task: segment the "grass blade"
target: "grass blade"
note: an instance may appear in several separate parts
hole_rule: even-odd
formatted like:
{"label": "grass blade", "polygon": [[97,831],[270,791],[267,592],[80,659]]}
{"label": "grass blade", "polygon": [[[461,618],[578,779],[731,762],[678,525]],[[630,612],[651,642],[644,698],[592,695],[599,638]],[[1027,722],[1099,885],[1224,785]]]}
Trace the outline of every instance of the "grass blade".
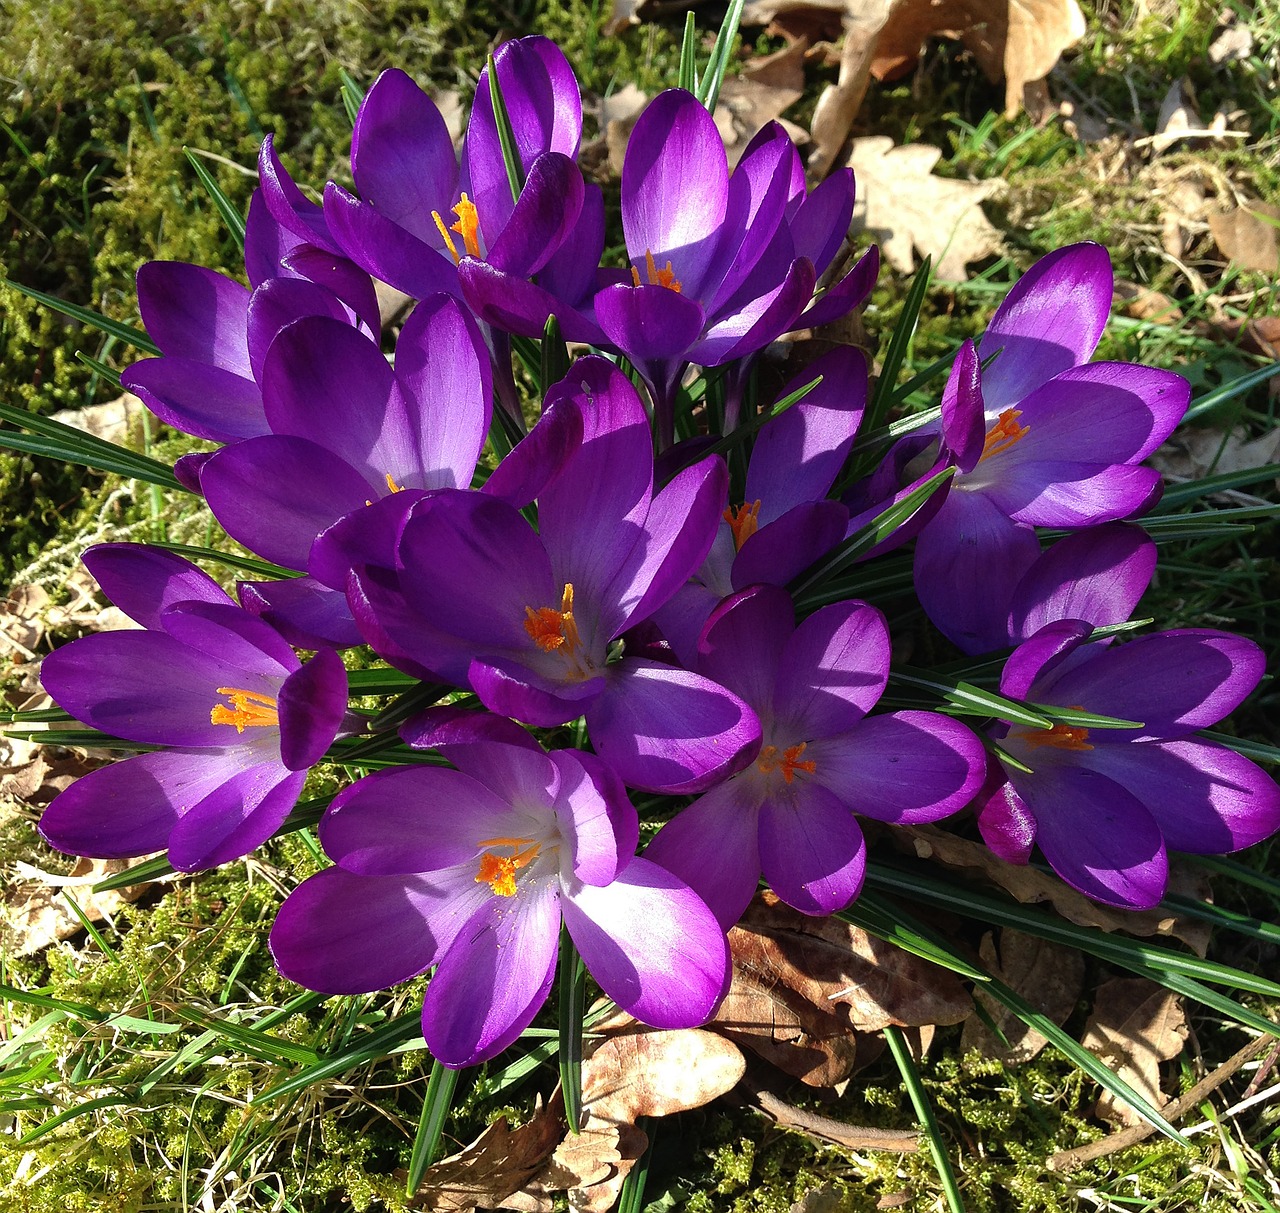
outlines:
{"label": "grass blade", "polygon": [[339,68],[339,74],[341,85],[341,98],[349,120],[354,127],[359,110],[364,98],[364,91],[351,75],[343,68]]}
{"label": "grass blade", "polygon": [[745,5],[745,0],[732,0],[712,49],[706,70],[696,92],[697,98],[710,113],[714,113]]}
{"label": "grass blade", "polygon": [[696,61],[697,32],[695,14],[690,10],[686,15],[686,21],[682,39],[677,87],[696,94],[698,89]]}
{"label": "grass blade", "polygon": [[1183,424],[1200,417],[1217,407],[1239,396],[1280,373],[1280,363],[1273,362],[1250,372],[1209,392],[1191,405],[1183,419]]}
{"label": "grass blade", "polygon": [[954,1213],[965,1213],[965,1206],[941,1136],[941,1132],[922,1082],[900,1028],[889,1024],[884,1030],[884,1036],[901,1075],[935,1163],[950,1210]]}
{"label": "grass blade", "polygon": [[489,93],[499,140],[513,200],[518,203],[524,183],[524,174],[512,123],[502,95],[494,55],[489,53],[487,63]]}
{"label": "grass blade", "polygon": [[200,152],[184,146],[183,150],[201,183],[209,194],[224,222],[242,252],[245,240],[246,223],[244,218],[218,185],[216,180],[202,161]]}
{"label": "grass blade", "polygon": [[569,935],[567,927],[562,925],[560,942],[559,1007],[559,1063],[562,1091],[566,1117],[570,1131],[575,1135],[580,1131],[582,1114],[582,1035],[585,1006],[585,967]]}
{"label": "grass blade", "polygon": [[160,350],[141,329],[122,322],[113,320],[93,310],[70,303],[59,298],[4,277],[0,279],[1,283],[61,314],[117,338],[132,347],[150,355],[160,355]]}
{"label": "grass blade", "polygon": [[454,1095],[460,1071],[444,1066],[438,1059],[434,1059],[418,1128],[414,1141],[406,1179],[405,1193],[409,1198],[414,1195],[426,1170],[437,1158],[444,1127],[452,1109]]}
{"label": "grass blade", "polygon": [[648,1143],[642,1155],[626,1176],[618,1197],[617,1213],[640,1213],[644,1208],[644,1195],[652,1159],[657,1132],[657,1123],[655,1118],[640,1116],[635,1123],[635,1127],[646,1135]]}
{"label": "grass blade", "polygon": [[869,433],[881,426],[893,400],[898,377],[906,358],[918,324],[919,316],[932,278],[932,257],[926,256],[913,279],[884,357],[876,386],[860,427]]}

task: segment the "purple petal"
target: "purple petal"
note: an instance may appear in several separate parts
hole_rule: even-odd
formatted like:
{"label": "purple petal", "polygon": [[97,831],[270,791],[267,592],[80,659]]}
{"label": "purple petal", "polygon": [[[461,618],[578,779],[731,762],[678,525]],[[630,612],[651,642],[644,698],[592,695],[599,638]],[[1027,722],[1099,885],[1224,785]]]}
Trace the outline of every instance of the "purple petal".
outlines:
{"label": "purple petal", "polygon": [[816,273],[821,275],[832,262],[849,232],[855,202],[855,184],[852,169],[838,169],[820,183],[805,197],[788,222],[797,256],[805,257],[813,263]]}
{"label": "purple petal", "polygon": [[481,840],[511,834],[513,808],[468,774],[447,768],[416,766],[387,769],[365,777],[338,794],[322,820],[319,833],[326,852],[345,870],[364,876],[409,876],[415,873],[433,873],[468,863],[474,875]]}
{"label": "purple petal", "polygon": [[362,643],[363,638],[352,616],[344,593],[330,588],[313,577],[306,576],[272,581],[237,583],[238,596],[244,608],[267,622],[294,646],[307,649],[348,648]]}
{"label": "purple petal", "polygon": [[723,930],[727,930],[739,920],[757,889],[761,870],[759,843],[759,794],[743,780],[729,779],[705,793],[663,826],[646,849],[645,858],[670,871],[694,889],[712,911]]}
{"label": "purple petal", "polygon": [[560,830],[572,834],[573,874],[575,879],[594,886],[608,884],[617,874],[619,869],[634,858],[639,839],[639,818],[617,773],[591,753],[583,751],[557,750],[548,755],[561,777],[555,804]]}
{"label": "purple petal", "polygon": [[486,481],[482,491],[518,509],[522,509],[532,503],[563,468],[567,460],[581,444],[583,436],[582,412],[576,397],[569,396],[547,401],[537,422],[495,469]]}
{"label": "purple petal", "polygon": [[362,326],[371,336],[379,333],[382,326],[377,295],[373,281],[369,274],[346,257],[312,245],[300,245],[285,256],[282,262],[283,269],[324,289],[338,299],[348,312],[349,322]]}
{"label": "purple petal", "polygon": [[782,516],[766,524],[745,540],[732,565],[732,579],[735,587],[757,583],[785,585],[834,548],[845,536],[849,517],[847,508],[838,502],[819,500],[797,504]]}
{"label": "purple petal", "polygon": [[276,966],[286,978],[310,989],[333,994],[357,994],[383,989],[416,976],[432,963],[437,945],[426,922],[424,907],[441,896],[426,880],[410,876],[374,877],[353,875],[339,868],[328,868],[309,878],[295,889],[279,909],[268,941]]}
{"label": "purple petal", "polygon": [[519,198],[505,225],[495,239],[490,240],[487,258],[497,270],[518,277],[529,277],[539,271],[574,230],[582,207],[584,187],[581,173],[572,160],[557,153],[546,153],[534,162]]}
{"label": "purple petal", "polygon": [[964,808],[980,789],[986,772],[986,756],[981,742],[968,727],[947,717],[924,711],[903,711],[867,718],[846,733],[809,742],[804,757],[817,763],[811,779],[833,792],[848,808],[864,816],[906,825],[936,820]]}
{"label": "purple petal", "polygon": [[251,196],[246,222],[244,257],[247,276],[251,287],[255,288],[266,281],[283,273],[282,260],[293,251],[304,247],[303,239],[281,225],[270,213],[263,189],[256,187]]}
{"label": "purple petal", "polygon": [[968,655],[991,651],[1005,646],[1009,608],[1016,585],[1039,555],[1039,543],[1032,528],[1012,522],[984,493],[955,490],[949,493],[938,511],[917,537],[913,575],[919,601],[935,626]]}
{"label": "purple petal", "polygon": [[647,285],[615,285],[603,289],[595,298],[595,315],[600,328],[612,343],[638,364],[659,368],[659,373],[650,374],[650,379],[661,380],[670,366],[682,359],[702,333],[705,321],[703,309],[695,300],[663,286]]}
{"label": "purple petal", "polygon": [[1028,864],[1034,846],[1036,834],[1036,819],[1000,767],[993,762],[989,776],[975,803],[977,823],[984,842],[993,853],[1007,862],[1022,865]]}
{"label": "purple petal", "polygon": [[880,263],[879,248],[873,245],[834,286],[830,287],[803,312],[795,323],[794,328],[821,326],[842,318],[865,302],[876,284]]}
{"label": "purple petal", "polygon": [[302,771],[319,761],[339,731],[347,712],[347,676],[342,660],[332,649],[322,649],[282,684],[278,698],[281,760],[289,770]]}
{"label": "purple petal", "polygon": [[1016,589],[1011,608],[1009,632],[1010,641],[1018,644],[1049,623],[1065,619],[1079,619],[1098,627],[1128,621],[1149,584],[1156,566],[1156,546],[1141,528],[1115,523],[1073,534],[1049,547],[1032,566]]}
{"label": "purple petal", "polygon": [[1119,646],[1096,650],[1091,660],[1057,678],[1052,685],[1053,702],[1068,706],[1081,704],[1089,710],[1122,719],[1144,721],[1146,729],[1120,732],[1108,730],[1110,741],[1140,737],[1171,738],[1211,726],[1233,711],[1252,691],[1263,675],[1266,663],[1262,652],[1254,642],[1236,635],[1209,630],[1186,629],[1146,635]]}
{"label": "purple petal", "polygon": [[[331,291],[303,278],[273,278],[255,290],[249,303],[247,340],[253,376],[261,384],[267,352],[275,338],[287,325],[304,316],[322,315],[347,325],[351,324],[351,312]],[[332,259],[331,254],[321,254]]]}
{"label": "purple petal", "polygon": [[999,688],[1002,695],[1014,698],[1026,698],[1030,695],[1032,686],[1043,675],[1048,675],[1066,659],[1080,651],[1080,646],[1092,635],[1093,627],[1083,621],[1067,619],[1046,624],[1013,651],[1005,663]]}
{"label": "purple petal", "polygon": [[305,241],[335,254],[342,251],[334,242],[321,207],[306,198],[283,167],[274,148],[272,135],[268,133],[261,146],[259,156],[259,179],[262,196],[271,215],[279,224]]}
{"label": "purple petal", "polygon": [[697,670],[730,690],[760,712],[771,711],[787,645],[794,631],[794,608],[789,594],[779,586],[758,585],[735,594],[712,611],[697,646]]}
{"label": "purple petal", "polygon": [[[487,262],[472,257],[463,259],[458,268],[458,278],[466,303],[482,321],[506,331],[527,336],[542,336],[548,317],[556,315],[565,340],[601,346],[608,344],[603,332],[596,323],[581,311],[567,303],[564,296],[521,278],[501,272]],[[576,248],[576,240],[562,245],[557,255],[564,254]]]}
{"label": "purple petal", "polygon": [[781,657],[775,691],[772,698],[772,715],[798,736],[811,739],[833,736],[855,726],[879,699],[887,682],[890,658],[890,643],[887,625],[881,611],[863,602],[849,601],[821,608],[802,622],[791,637]]}
{"label": "purple petal", "polygon": [[1214,854],[1233,851],[1259,843],[1280,829],[1280,789],[1269,775],[1246,757],[1215,743],[1192,738],[1177,741],[1097,745],[1088,757],[1089,765],[1131,792],[1156,820],[1169,848],[1196,854]]}
{"label": "purple petal", "polygon": [[279,679],[297,670],[300,662],[290,646],[269,624],[234,604],[188,600],[173,604],[162,613],[160,623],[163,630],[193,650],[233,666],[245,674]]}
{"label": "purple petal", "polygon": [[555,971],[560,919],[560,900],[557,887],[548,883],[519,895],[511,905],[506,898],[490,897],[457,934],[429,984],[423,1008],[423,1034],[431,1054],[449,1067],[461,1068],[491,1058],[515,1041],[545,1002]]}
{"label": "purple petal", "polygon": [[626,660],[611,667],[604,691],[587,709],[587,727],[595,750],[630,787],[654,792],[689,793],[705,789],[749,762],[760,739],[760,723],[745,702],[705,677],[646,661]]}
{"label": "purple petal", "polygon": [[988,406],[998,411],[1017,403],[1050,378],[1069,368],[1087,362],[1102,335],[1109,314],[1113,285],[1109,254],[1100,244],[1082,243],[1054,251],[1039,260],[1018,281],[1000,305],[978,347],[983,360],[1000,351],[983,375]]}
{"label": "purple petal", "polygon": [[224,590],[209,576],[181,556],[148,545],[129,543],[104,543],[95,545],[83,552],[82,561],[109,599],[124,612],[145,628],[154,630],[160,627],[160,613],[175,602],[193,600],[234,605]]}
{"label": "purple petal", "polygon": [[1036,840],[1050,865],[1068,884],[1101,903],[1132,909],[1150,909],[1162,899],[1167,882],[1168,866],[1164,842],[1155,819],[1132,794],[1112,780],[1086,767],[1064,763],[1045,766],[1029,777],[1015,772],[1013,783],[1037,821]]}
{"label": "purple petal", "polygon": [[760,848],[765,879],[782,901],[806,914],[822,916],[846,907],[859,893],[865,876],[866,850],[863,834],[849,808],[819,784],[808,784],[792,797],[765,800],[760,812]]}
{"label": "purple petal", "polygon": [[699,300],[704,279],[712,277],[729,195],[729,175],[724,146],[711,115],[690,93],[672,89],[658,95],[642,113],[631,133],[625,157],[622,180],[622,215],[628,253],[644,277],[646,252],[650,252],[660,269],[670,259],[676,279],[682,283],[684,294]]}
{"label": "purple petal", "polygon": [[243,285],[214,270],[184,262],[154,261],[144,264],[137,273],[138,306],[148,333],[166,355],[207,363],[244,378],[251,377],[246,332],[246,316],[250,295]]}
{"label": "purple petal", "polygon": [[583,885],[561,901],[565,923],[588,969],[606,995],[623,1010],[651,1026],[668,1029],[692,1027],[708,1020],[727,988],[729,955],[725,932],[689,886],[647,859],[633,859],[611,883],[602,887]]}
{"label": "purple petal", "polygon": [[[802,257],[790,262],[783,279],[775,289],[738,303],[731,303],[709,325],[703,338],[689,353],[690,359],[707,366],[720,365],[756,352],[785,332],[792,329],[813,294],[815,279],[812,264]],[[780,235],[785,235],[785,229],[780,229]]]}
{"label": "purple petal", "polygon": [[488,743],[497,742],[542,753],[542,748],[529,732],[512,720],[486,711],[478,711],[450,704],[433,706],[417,714],[400,726],[398,732],[405,743],[414,749],[438,749],[451,762],[462,767],[465,762],[465,756],[478,745],[482,747],[483,759],[481,774],[492,769]]}
{"label": "purple petal", "polygon": [[381,214],[426,243],[436,245],[440,241],[431,213],[445,215],[455,195],[459,165],[444,118],[435,104],[406,73],[395,68],[383,71],[368,91],[361,105],[352,134],[351,159],[353,176],[361,197]]}
{"label": "purple petal", "polygon": [[121,386],[137,395],[152,412],[164,422],[185,433],[215,442],[232,442],[268,432],[260,390],[255,380],[200,362],[174,357],[142,359],[132,364],[121,376]]}
{"label": "purple petal", "polygon": [[279,762],[269,761],[245,767],[235,773],[181,817],[170,833],[168,859],[175,869],[191,872],[215,867],[239,858],[256,849],[276,832],[298,799],[305,780],[305,772],[289,773]]}
{"label": "purple petal", "polygon": [[[570,305],[588,305],[597,285],[597,273],[605,243],[605,211],[602,189],[594,183],[586,183],[573,239],[562,243],[539,273],[539,283],[552,296]],[[575,341],[566,323],[562,318],[561,326],[566,339]]]}
{"label": "purple petal", "polygon": [[958,352],[942,396],[941,409],[943,441],[960,472],[969,472],[977,465],[983,453],[985,437],[985,411],[979,358],[973,340],[966,340]]}
{"label": "purple petal", "polygon": [[[548,677],[529,667],[519,658],[495,657],[486,659],[476,658],[469,665],[466,681],[487,709],[537,727],[550,728],[569,722],[582,714],[604,689],[604,679],[598,675],[581,681]],[[536,661],[536,654],[531,653],[528,658]]]}

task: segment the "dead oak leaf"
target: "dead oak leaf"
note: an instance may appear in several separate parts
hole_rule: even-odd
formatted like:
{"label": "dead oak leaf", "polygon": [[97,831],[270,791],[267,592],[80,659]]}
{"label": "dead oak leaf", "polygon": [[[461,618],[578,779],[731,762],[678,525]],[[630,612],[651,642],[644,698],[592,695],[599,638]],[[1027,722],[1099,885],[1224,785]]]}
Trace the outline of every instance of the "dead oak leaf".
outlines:
{"label": "dead oak leaf", "polygon": [[968,263],[997,252],[1001,246],[1000,235],[981,211],[980,202],[1005,190],[1004,182],[997,180],[974,182],[932,176],[932,170],[942,155],[941,149],[922,144],[895,145],[888,136],[856,138],[848,164],[853,169],[858,190],[852,228],[867,231],[878,240],[882,255],[901,273],[914,271],[913,248],[933,258],[935,276],[942,281],[965,281]]}
{"label": "dead oak leaf", "polygon": [[[1144,978],[1116,978],[1101,985],[1081,1044],[1102,1059],[1157,1110],[1169,1101],[1160,1088],[1159,1065],[1180,1055],[1189,1031],[1180,1000],[1170,991]],[[1097,1106],[1098,1116],[1126,1125],[1144,1124],[1145,1120],[1127,1105],[1104,1093]]]}
{"label": "dead oak leaf", "polygon": [[1228,260],[1245,269],[1274,275],[1280,267],[1280,207],[1260,202],[1251,202],[1225,212],[1211,212],[1208,216],[1209,228],[1218,247]]}

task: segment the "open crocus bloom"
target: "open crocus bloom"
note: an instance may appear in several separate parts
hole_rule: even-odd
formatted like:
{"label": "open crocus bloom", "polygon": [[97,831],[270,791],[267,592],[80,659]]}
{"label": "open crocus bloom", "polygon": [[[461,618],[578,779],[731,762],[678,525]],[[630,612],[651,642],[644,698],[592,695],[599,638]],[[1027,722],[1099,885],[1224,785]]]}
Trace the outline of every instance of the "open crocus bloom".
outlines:
{"label": "open crocus bloom", "polygon": [[144,629],[93,634],[66,645],[45,658],[40,675],[56,703],[90,726],[131,741],[167,747],[117,762],[84,776],[54,800],[41,819],[40,832],[51,845],[74,854],[109,858],[134,856],[167,848],[172,866],[187,871],[211,867],[245,855],[274,834],[300,795],[307,769],[321,757],[345,723],[347,682],[341,659],[326,649],[305,665],[271,626],[241,609],[211,579],[180,557],[141,545],[107,544],[91,548],[83,558],[106,593]]}
{"label": "open crocus bloom", "polygon": [[854,813],[901,824],[933,821],[965,806],[981,783],[986,762],[980,740],[960,722],[925,711],[902,711],[867,717],[885,688],[889,666],[889,634],[882,614],[859,601],[826,606],[795,626],[790,596],[779,587],[758,586],[731,597],[714,612],[700,640],[699,670],[737,692],[759,716],[764,736],[754,762],[695,801],[660,830],[645,855],[684,878],[701,894],[726,928],[738,919],[753,894],[762,871],[774,892],[794,908],[817,916],[845,907],[859,892],[865,871],[865,843]]}
{"label": "open crocus bloom", "polygon": [[1150,505],[1161,488],[1159,472],[1140,465],[1180,422],[1189,401],[1189,384],[1177,374],[1140,365],[1109,362],[1087,363],[1105,327],[1111,296],[1111,269],[1105,248],[1081,243],[1045,256],[1025,274],[1001,305],[978,346],[965,343],[943,399],[943,446],[957,469],[941,507],[922,529],[916,542],[915,581],[918,597],[933,623],[965,652],[981,652],[987,642],[985,619],[1007,608],[1014,587],[1040,552],[1034,526],[1078,528],[1134,516]]}
{"label": "open crocus bloom", "polygon": [[1048,730],[1006,725],[997,730],[1000,747],[1027,770],[1006,762],[994,767],[980,803],[979,824],[987,844],[1004,859],[1025,864],[1035,844],[1062,879],[1095,900],[1133,910],[1153,907],[1164,897],[1168,871],[1166,848],[1201,854],[1233,851],[1264,839],[1280,828],[1280,790],[1264,771],[1236,752],[1193,735],[1231,712],[1255,687],[1265,667],[1261,650],[1243,637],[1205,629],[1154,633],[1120,645],[1088,643],[1092,626],[1077,619],[1047,624],[1011,654],[1001,679],[1001,693],[1040,704],[1071,708],[1142,724],[1135,729],[1088,728],[1058,723]]}
{"label": "open crocus bloom", "polygon": [[423,1033],[432,1055],[456,1068],[493,1057],[517,1039],[545,1002],[554,975],[561,922],[600,988],[626,1012],[663,1029],[693,1026],[708,1019],[728,984],[728,951],[724,932],[695,892],[657,864],[634,856],[639,821],[616,775],[591,755],[567,749],[545,753],[523,730],[488,727],[480,716],[474,736],[445,742],[419,729],[418,742],[434,742],[459,769],[421,767],[380,772],[359,781],[336,798],[319,827],[322,843],[337,865],[305,881],[285,900],[271,934],[271,949],[282,973],[303,985],[329,993],[372,992],[436,965],[423,1006]]}

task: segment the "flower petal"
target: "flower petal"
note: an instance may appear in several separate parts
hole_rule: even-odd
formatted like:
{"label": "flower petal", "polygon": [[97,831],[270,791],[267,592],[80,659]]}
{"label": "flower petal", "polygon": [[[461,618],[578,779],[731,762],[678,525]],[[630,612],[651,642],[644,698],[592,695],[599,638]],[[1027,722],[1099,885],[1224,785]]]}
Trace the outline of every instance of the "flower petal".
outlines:
{"label": "flower petal", "polygon": [[302,771],[319,761],[341,728],[347,713],[348,680],[342,660],[332,649],[322,649],[308,662],[288,677],[281,686],[278,697],[281,760],[289,770]]}
{"label": "flower petal", "polygon": [[88,548],[81,559],[111,602],[144,627],[154,630],[161,627],[160,614],[174,602],[194,600],[234,605],[224,590],[208,575],[181,556],[145,544],[125,543],[101,543]]}
{"label": "flower petal", "polygon": [[158,418],[182,432],[215,442],[231,442],[268,432],[260,389],[254,380],[202,362],[172,356],[138,360],[121,375],[121,384],[128,391],[135,393]]}
{"label": "flower petal", "polygon": [[857,897],[865,877],[866,847],[861,829],[849,808],[819,784],[809,783],[791,799],[767,799],[760,809],[760,847],[764,876],[775,893],[790,906],[808,915],[824,915],[840,910]]}
{"label": "flower petal", "polygon": [[276,760],[244,767],[236,772],[181,817],[170,833],[168,859],[175,869],[191,872],[215,867],[239,858],[254,850],[275,833],[297,801],[305,780],[305,772],[289,772]]}

